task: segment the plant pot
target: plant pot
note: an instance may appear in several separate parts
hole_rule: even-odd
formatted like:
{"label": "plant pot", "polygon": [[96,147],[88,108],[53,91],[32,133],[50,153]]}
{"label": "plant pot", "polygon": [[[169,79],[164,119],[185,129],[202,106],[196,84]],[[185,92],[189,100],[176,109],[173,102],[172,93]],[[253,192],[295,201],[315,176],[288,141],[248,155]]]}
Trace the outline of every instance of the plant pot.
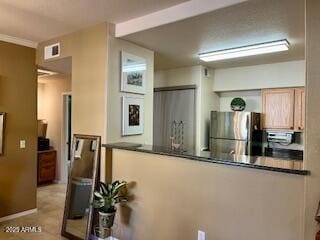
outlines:
{"label": "plant pot", "polygon": [[99,212],[99,227],[102,228],[110,228],[112,227],[114,223],[114,219],[115,217],[116,211],[115,211],[111,213],[107,213]]}

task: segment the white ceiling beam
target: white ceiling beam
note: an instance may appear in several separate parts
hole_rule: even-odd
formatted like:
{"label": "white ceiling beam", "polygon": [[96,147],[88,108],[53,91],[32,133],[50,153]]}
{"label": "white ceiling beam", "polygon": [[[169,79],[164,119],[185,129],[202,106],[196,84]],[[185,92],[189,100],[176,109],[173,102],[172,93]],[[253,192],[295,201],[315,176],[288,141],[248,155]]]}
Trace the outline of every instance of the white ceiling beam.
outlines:
{"label": "white ceiling beam", "polygon": [[166,9],[161,10],[147,15],[129,20],[115,25],[115,37],[121,37],[127,35],[159,26],[174,22],[206,13],[229,6],[243,2],[248,0],[190,0],[192,1],[185,2]]}
{"label": "white ceiling beam", "polygon": [[7,35],[1,34],[0,35],[0,41],[8,42],[11,43],[28,47],[33,48],[37,48],[38,43],[36,43],[36,42],[25,39],[23,39]]}

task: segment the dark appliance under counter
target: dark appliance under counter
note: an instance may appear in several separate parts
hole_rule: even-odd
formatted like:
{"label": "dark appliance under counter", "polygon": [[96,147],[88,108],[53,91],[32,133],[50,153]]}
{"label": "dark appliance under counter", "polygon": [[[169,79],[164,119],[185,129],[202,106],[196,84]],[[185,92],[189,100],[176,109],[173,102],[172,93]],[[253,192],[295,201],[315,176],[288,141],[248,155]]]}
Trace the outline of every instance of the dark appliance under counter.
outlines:
{"label": "dark appliance under counter", "polygon": [[270,148],[266,147],[264,152],[264,156],[269,157],[278,158],[288,160],[298,160],[303,161],[303,151],[301,150],[284,149],[280,148]]}

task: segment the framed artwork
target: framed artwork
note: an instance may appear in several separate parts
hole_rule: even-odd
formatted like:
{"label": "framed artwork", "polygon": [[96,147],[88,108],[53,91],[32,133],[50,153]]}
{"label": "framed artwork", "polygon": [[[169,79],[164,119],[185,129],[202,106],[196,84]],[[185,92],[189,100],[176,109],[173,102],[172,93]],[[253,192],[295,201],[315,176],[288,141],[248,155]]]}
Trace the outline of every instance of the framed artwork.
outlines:
{"label": "framed artwork", "polygon": [[5,117],[5,113],[1,112],[0,113],[0,155],[2,155],[4,151],[4,133]]}
{"label": "framed artwork", "polygon": [[147,68],[146,59],[130,54],[126,52],[122,51],[121,54],[121,91],[123,92],[127,92],[141,94],[145,94],[146,90],[146,72]]}
{"label": "framed artwork", "polygon": [[134,97],[124,97],[123,95],[122,100],[122,136],[135,135],[143,134],[144,128],[144,98]]}

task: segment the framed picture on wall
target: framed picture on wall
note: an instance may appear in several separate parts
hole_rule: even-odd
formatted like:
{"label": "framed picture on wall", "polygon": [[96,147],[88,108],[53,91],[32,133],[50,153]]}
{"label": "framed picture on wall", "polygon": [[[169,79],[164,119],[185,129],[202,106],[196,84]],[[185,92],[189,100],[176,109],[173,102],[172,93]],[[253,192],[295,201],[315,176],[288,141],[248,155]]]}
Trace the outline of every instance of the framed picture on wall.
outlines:
{"label": "framed picture on wall", "polygon": [[134,55],[123,51],[121,53],[121,91],[123,92],[127,92],[141,94],[145,94],[146,90],[146,72],[147,68],[146,59]]}
{"label": "framed picture on wall", "polygon": [[4,134],[5,118],[5,113],[1,112],[0,113],[0,155],[3,155],[4,149]]}
{"label": "framed picture on wall", "polygon": [[144,128],[144,98],[134,97],[124,97],[123,95],[122,100],[122,136],[135,135],[143,134]]}

